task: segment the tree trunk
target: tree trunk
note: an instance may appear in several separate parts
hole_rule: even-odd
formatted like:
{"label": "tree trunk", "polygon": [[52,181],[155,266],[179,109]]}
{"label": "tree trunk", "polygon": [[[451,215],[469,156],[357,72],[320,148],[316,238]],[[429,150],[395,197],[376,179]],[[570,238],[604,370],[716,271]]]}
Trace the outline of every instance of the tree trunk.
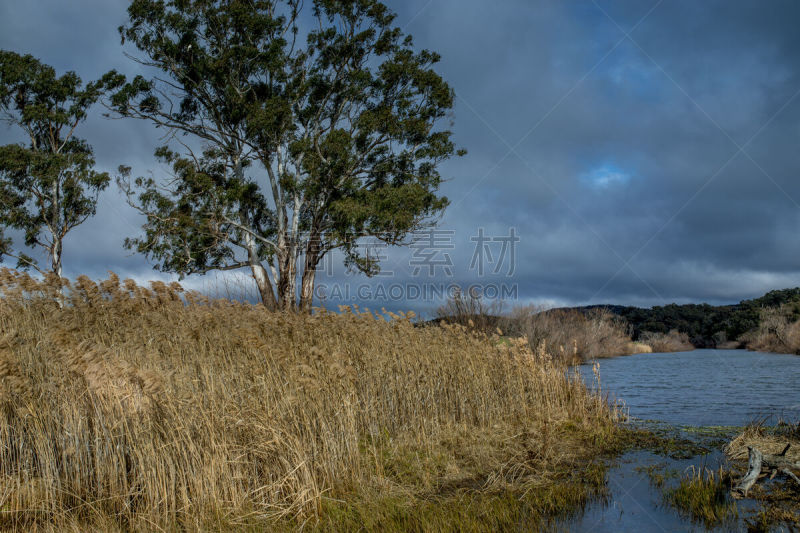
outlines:
{"label": "tree trunk", "polygon": [[53,244],[51,251],[51,270],[58,278],[62,277],[62,241],[55,236]]}
{"label": "tree trunk", "polygon": [[300,307],[300,311],[304,313],[310,313],[313,305],[313,295],[315,283],[315,275],[316,271],[314,268],[304,271],[301,284]]}
{"label": "tree trunk", "polygon": [[300,311],[306,313],[310,313],[313,305],[313,297],[315,282],[316,269],[321,258],[320,252],[321,250],[321,245],[318,231],[313,231],[310,237],[306,248],[304,269],[301,283],[300,306]]}
{"label": "tree trunk", "polygon": [[279,261],[278,300],[278,308],[284,311],[296,310],[296,256],[293,247],[287,247]]}
{"label": "tree trunk", "polygon": [[[52,205],[49,214],[49,220],[45,220],[52,237],[52,245],[50,249],[51,263],[51,270],[58,278],[62,278],[62,241],[64,233],[61,222],[61,205],[60,182],[61,176],[57,175],[52,185],[51,196]],[[58,153],[57,152],[53,146],[54,153]]]}
{"label": "tree trunk", "polygon": [[[260,295],[262,304],[270,310],[276,310],[278,306],[269,277],[258,256],[255,240],[251,234],[244,231],[242,237],[246,245],[248,256],[248,261],[250,265],[252,274]],[[247,221],[246,216],[242,215],[244,221]]]}
{"label": "tree trunk", "polygon": [[278,306],[273,289],[265,268],[259,263],[251,264],[252,274],[257,286],[261,299],[262,304],[269,310],[276,310]]}
{"label": "tree trunk", "polygon": [[50,250],[51,260],[51,271],[57,278],[59,285],[58,290],[57,301],[59,308],[63,308],[65,304],[65,289],[63,285],[61,285],[62,273],[62,241],[54,233],[53,238],[53,244]]}

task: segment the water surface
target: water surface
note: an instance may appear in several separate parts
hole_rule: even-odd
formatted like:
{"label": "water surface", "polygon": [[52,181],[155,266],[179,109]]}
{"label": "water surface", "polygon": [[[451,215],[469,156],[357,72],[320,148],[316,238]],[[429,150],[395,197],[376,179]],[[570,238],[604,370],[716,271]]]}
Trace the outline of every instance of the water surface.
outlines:
{"label": "water surface", "polygon": [[[778,416],[793,421],[800,420],[800,356],[733,350],[696,350],[688,352],[639,354],[633,356],[599,360],[601,388],[612,397],[623,401],[633,418],[647,420],[656,420],[677,425],[716,426],[740,426],[765,416],[774,421]],[[590,364],[579,366],[579,370],[590,382],[593,378]]]}
{"label": "water surface", "polygon": [[[781,419],[795,422],[800,421],[800,356],[729,350],[697,350],[690,352],[642,354],[599,360],[601,391],[625,404],[631,418],[658,427],[671,426],[688,438],[699,438],[693,426],[742,426],[758,419],[772,424]],[[726,461],[720,449],[714,449],[709,454],[681,460],[670,459],[644,451],[631,452],[619,458],[608,472],[607,483],[610,495],[607,501],[596,501],[588,505],[581,515],[552,524],[552,530],[592,532],[706,531],[704,527],[681,515],[664,503],[661,491],[652,486],[640,468],[660,463],[683,473],[693,467],[714,469]],[[740,519],[720,525],[715,531],[748,531],[743,516],[755,510],[756,502],[744,500],[739,503]],[[597,386],[591,363],[576,368],[593,388]],[[730,428],[730,437],[739,430]]]}

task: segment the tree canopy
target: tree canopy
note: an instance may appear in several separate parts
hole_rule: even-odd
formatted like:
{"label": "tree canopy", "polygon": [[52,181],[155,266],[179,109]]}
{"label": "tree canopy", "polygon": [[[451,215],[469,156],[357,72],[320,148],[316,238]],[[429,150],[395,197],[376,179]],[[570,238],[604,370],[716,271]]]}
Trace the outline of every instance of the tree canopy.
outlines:
{"label": "tree canopy", "polygon": [[316,268],[325,253],[341,248],[349,266],[373,275],[379,268],[376,258],[360,251],[359,239],[368,236],[393,245],[403,243],[408,234],[434,221],[449,202],[437,193],[441,182],[439,164],[457,153],[449,131],[437,127],[453,108],[454,92],[433,68],[440,58],[435,52],[414,50],[412,39],[392,24],[396,16],[377,0],[314,0],[306,11],[299,0],[133,0],[128,10],[130,22],[119,29],[124,42],[131,42],[142,54],[136,59],[158,74],[129,80],[112,73],[105,80],[117,88],[109,104],[120,115],[148,120],[169,132],[169,142],[155,153],[170,170],[168,178],[132,178],[128,168],[121,168],[120,183],[132,204],[147,216],[143,235],[127,240],[127,245],[152,258],[159,269],[183,275],[249,267],[259,287],[263,302],[270,307],[311,309]]}
{"label": "tree canopy", "polygon": [[[93,82],[83,86],[82,80],[72,71],[58,77],[54,69],[31,56],[0,50],[0,119],[20,129],[27,142],[0,146],[0,260],[5,256],[17,258],[18,268],[33,268],[43,273],[49,271],[61,277],[63,241],[68,232],[95,214],[98,195],[108,184],[110,175],[94,170],[95,161],[90,145],[75,136],[76,129],[85,120],[90,109],[104,93],[103,82]],[[23,246],[29,249],[40,248],[51,259],[49,268],[40,266],[39,262],[14,243],[12,238],[3,233],[3,228],[12,228],[23,232]]]}

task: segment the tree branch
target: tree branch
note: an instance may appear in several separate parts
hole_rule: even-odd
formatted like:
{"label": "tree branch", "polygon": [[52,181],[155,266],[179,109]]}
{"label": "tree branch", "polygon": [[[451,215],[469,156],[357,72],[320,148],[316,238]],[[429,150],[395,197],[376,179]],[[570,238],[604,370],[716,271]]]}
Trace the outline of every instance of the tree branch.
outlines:
{"label": "tree branch", "polygon": [[16,259],[21,263],[27,264],[34,269],[44,276],[44,275],[48,274],[45,271],[41,270],[35,262],[21,255],[17,255],[11,252],[3,252],[3,254]]}

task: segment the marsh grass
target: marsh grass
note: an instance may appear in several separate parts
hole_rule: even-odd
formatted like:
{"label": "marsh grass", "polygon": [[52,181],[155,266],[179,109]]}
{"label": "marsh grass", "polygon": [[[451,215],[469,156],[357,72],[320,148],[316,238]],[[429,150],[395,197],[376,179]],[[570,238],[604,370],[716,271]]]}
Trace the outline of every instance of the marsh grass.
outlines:
{"label": "marsh grass", "polygon": [[729,519],[738,517],[738,511],[736,505],[729,497],[731,482],[731,475],[721,468],[716,471],[702,467],[698,468],[692,466],[690,474],[682,479],[676,487],[666,489],[664,493],[665,499],[674,507],[699,522],[703,523],[706,528],[714,527]]}
{"label": "marsh grass", "polygon": [[620,447],[616,411],[544,351],[533,352],[525,340],[473,333],[460,326],[414,327],[412,314],[380,314],[348,307],[335,314],[321,310],[312,316],[272,313],[259,306],[205,298],[156,281],[148,289],[113,275],[98,284],[83,276],[73,283],[50,279],[42,283],[14,271],[2,270],[0,282],[0,529],[41,530],[317,529],[348,530],[364,524],[387,530],[419,530],[511,528],[522,519],[527,525],[573,509],[603,488],[603,467],[589,466],[596,455]]}
{"label": "marsh grass", "polygon": [[660,489],[664,487],[666,482],[680,477],[680,472],[673,468],[667,468],[667,463],[656,464],[636,467],[634,470],[647,476],[650,483],[653,486]]}

